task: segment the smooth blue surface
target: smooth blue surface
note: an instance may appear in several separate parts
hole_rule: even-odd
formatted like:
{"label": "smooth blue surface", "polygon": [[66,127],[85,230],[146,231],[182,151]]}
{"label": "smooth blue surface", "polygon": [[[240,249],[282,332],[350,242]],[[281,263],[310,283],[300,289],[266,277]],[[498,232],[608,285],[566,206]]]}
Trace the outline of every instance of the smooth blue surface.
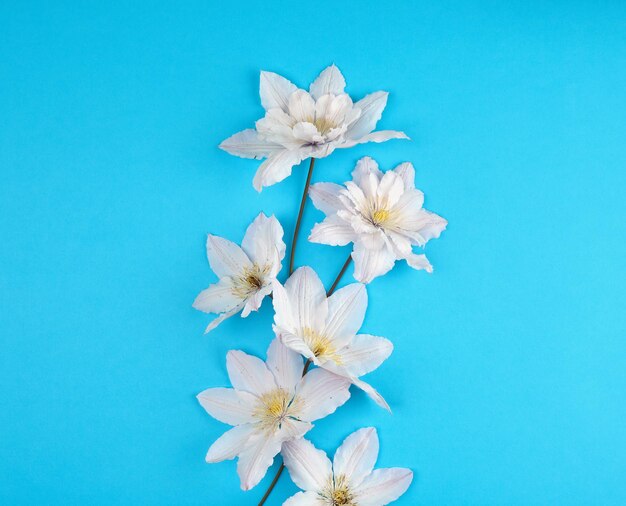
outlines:
{"label": "smooth blue surface", "polygon": [[[231,319],[207,338],[201,334],[210,318],[190,308],[195,295],[213,279],[203,251],[207,231],[240,240],[247,224],[260,210],[277,215],[291,235],[306,167],[285,182],[256,195],[250,183],[258,162],[231,157],[215,147],[224,138],[252,124],[262,113],[257,94],[259,69],[278,71],[304,87],[331,61],[340,65],[354,98],[382,88],[392,93],[380,127],[405,130],[414,139],[343,150],[318,163],[314,180],[344,181],[358,157],[372,154],[385,169],[408,159],[417,166],[417,185],[426,192],[426,207],[449,219],[449,229],[426,249],[436,270],[432,276],[401,266],[369,286],[370,306],[363,330],[392,338],[397,351],[370,379],[395,408],[391,417],[358,392],[335,415],[318,423],[310,438],[329,452],[355,427],[375,425],[383,444],[378,466],[409,466],[417,473],[413,486],[397,505],[626,505],[626,5],[622,2],[320,2],[209,3],[198,1],[117,3],[1,2],[0,20],[0,503],[10,505],[57,504],[256,504],[271,477],[249,493],[239,491],[234,462],[206,465],[204,452],[226,427],[206,415],[193,397],[205,387],[226,385],[225,352],[234,347],[263,355],[271,336],[271,305],[246,320]],[[311,263],[330,284],[348,250],[300,243],[297,264]],[[267,504],[277,505],[296,490],[285,475]],[[305,231],[323,216],[311,207],[306,210]]]}

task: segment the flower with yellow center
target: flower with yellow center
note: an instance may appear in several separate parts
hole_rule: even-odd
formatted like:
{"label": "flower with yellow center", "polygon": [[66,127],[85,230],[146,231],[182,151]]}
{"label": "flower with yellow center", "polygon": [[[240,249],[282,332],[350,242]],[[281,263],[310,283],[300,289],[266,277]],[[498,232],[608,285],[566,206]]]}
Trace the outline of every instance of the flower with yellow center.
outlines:
{"label": "flower with yellow center", "polygon": [[296,270],[283,286],[276,281],[273,290],[274,295],[273,300],[275,312],[274,331],[284,344],[313,362],[317,366],[350,379],[352,383],[366,392],[382,407],[390,409],[380,393],[359,377],[374,370],[391,354],[393,347],[390,341],[384,338],[365,334],[357,334],[362,324],[367,306],[367,293],[364,285],[358,283],[352,284],[338,290],[328,298],[317,274],[310,267],[303,267]]}
{"label": "flower with yellow center", "polygon": [[209,325],[205,332],[209,332],[225,319],[240,311],[245,318],[250,312],[258,310],[265,296],[271,293],[273,281],[280,270],[285,253],[285,245],[283,241],[283,228],[274,216],[268,218],[261,212],[247,229],[241,247],[226,239],[212,235],[207,236],[207,255],[212,269],[220,277],[219,281],[200,293],[194,302],[193,307],[203,312],[220,314]]}
{"label": "flower with yellow center", "polygon": [[337,450],[331,463],[326,454],[305,439],[294,440],[284,444],[282,451],[284,462],[294,483],[303,490],[286,500],[283,506],[309,506],[314,504],[321,506],[383,506],[398,499],[408,488],[412,480],[413,474],[411,470],[405,468],[373,469],[378,455],[379,443],[375,428],[360,429],[348,436]]}
{"label": "flower with yellow center", "polygon": [[247,490],[256,485],[263,477],[284,443],[301,437],[313,427],[312,422],[332,413],[350,397],[348,379],[318,368],[303,376],[303,362],[300,356],[283,345],[278,339],[274,339],[268,349],[266,362],[240,351],[230,351],[227,355],[227,369],[233,388],[209,388],[198,395],[199,402],[209,414],[218,420],[233,426],[210,447],[206,457],[207,462],[213,463],[238,457],[237,467],[242,489]]}

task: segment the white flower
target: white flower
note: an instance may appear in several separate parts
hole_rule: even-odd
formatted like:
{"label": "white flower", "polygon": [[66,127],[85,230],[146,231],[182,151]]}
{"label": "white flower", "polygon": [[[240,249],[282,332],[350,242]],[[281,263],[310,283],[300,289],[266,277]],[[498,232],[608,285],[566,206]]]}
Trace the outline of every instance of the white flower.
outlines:
{"label": "white flower", "polygon": [[298,352],[318,366],[350,379],[352,383],[366,392],[382,407],[389,410],[389,406],[377,391],[359,377],[376,369],[392,353],[393,344],[385,338],[364,334],[357,334],[362,324],[367,306],[367,294],[364,284],[354,283],[336,291],[333,295],[327,298],[323,285],[316,273],[310,267],[301,267],[292,274],[283,287],[278,281],[274,282],[275,333],[286,346]]}
{"label": "white flower", "polygon": [[363,428],[349,435],[336,452],[332,464],[324,452],[315,448],[313,444],[305,439],[296,440],[283,445],[282,455],[286,466],[294,483],[305,492],[300,492],[285,501],[282,506],[383,506],[396,500],[408,489],[413,477],[412,470],[404,468],[390,468],[373,470],[380,446],[375,428]]}
{"label": "white flower", "polygon": [[338,246],[354,243],[352,257],[355,262],[355,278],[365,284],[392,269],[396,260],[404,259],[411,267],[432,272],[432,267],[424,254],[415,254],[412,250],[413,244],[422,247],[432,238],[437,238],[446,227],[447,220],[422,208],[424,198],[423,193],[414,186],[415,171],[411,163],[404,163],[392,170],[382,173],[373,159],[366,157],[359,160],[352,174],[353,179],[342,186],[331,183],[317,183],[310,188],[310,195],[315,206],[327,215],[323,222],[315,225],[309,237],[312,242]]}
{"label": "white flower", "polygon": [[242,310],[242,317],[246,317],[251,311],[258,310],[265,296],[272,292],[272,283],[281,268],[281,262],[285,254],[285,244],[283,240],[283,228],[274,216],[268,218],[261,212],[248,227],[240,247],[229,240],[209,234],[207,241],[207,254],[210,266],[220,279],[199,294],[193,304],[194,308],[207,313],[222,313],[206,327],[205,333],[215,328],[224,320]]}
{"label": "white flower", "polygon": [[292,167],[308,157],[319,158],[328,156],[335,148],[347,148],[365,142],[382,142],[396,138],[408,138],[402,131],[373,131],[386,105],[388,93],[380,91],[368,95],[356,103],[344,91],[346,83],[337,66],[331,65],[324,70],[311,85],[309,92],[299,88],[283,77],[271,72],[261,72],[260,83],[260,98],[266,113],[264,117],[256,122],[256,129],[246,129],[221,142],[220,148],[231,154],[245,158],[266,159],[259,168],[253,180],[254,187],[259,191],[265,186],[270,186],[284,179],[291,174]]}
{"label": "white flower", "polygon": [[313,427],[311,422],[329,415],[348,400],[350,383],[346,379],[321,369],[316,369],[303,376],[303,365],[301,357],[284,346],[278,339],[274,339],[268,349],[266,362],[240,351],[229,351],[227,355],[227,369],[230,380],[234,388],[212,388],[204,391],[198,395],[199,402],[211,416],[234,427],[219,437],[208,450],[206,461],[212,463],[238,457],[237,471],[241,481],[241,488],[246,491],[255,486],[264,476],[284,442],[301,437]]}

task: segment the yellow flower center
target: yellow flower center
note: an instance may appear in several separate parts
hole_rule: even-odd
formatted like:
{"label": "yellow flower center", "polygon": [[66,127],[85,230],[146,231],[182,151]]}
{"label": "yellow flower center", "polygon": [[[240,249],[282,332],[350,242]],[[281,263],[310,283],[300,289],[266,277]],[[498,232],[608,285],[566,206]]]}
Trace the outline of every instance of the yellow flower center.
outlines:
{"label": "yellow flower center", "polygon": [[352,496],[346,487],[334,490],[332,496],[332,502],[333,506],[353,506]]}
{"label": "yellow flower center", "polygon": [[267,429],[276,429],[287,415],[291,396],[284,389],[278,388],[260,396],[260,401],[257,409],[255,413],[257,417]]}
{"label": "yellow flower center", "polygon": [[331,359],[340,365],[340,359],[336,352],[337,351],[331,340],[328,337],[321,335],[317,332],[309,327],[302,328],[302,336],[313,354],[317,357]]}
{"label": "yellow flower center", "polygon": [[371,216],[371,220],[373,224],[378,226],[382,225],[388,220],[390,216],[390,212],[388,210],[384,209],[378,209],[373,212]]}
{"label": "yellow flower center", "polygon": [[270,265],[261,266],[254,264],[250,267],[245,268],[242,274],[234,279],[232,291],[234,295],[238,296],[239,298],[244,299],[261,289],[264,285],[264,281],[270,269]]}

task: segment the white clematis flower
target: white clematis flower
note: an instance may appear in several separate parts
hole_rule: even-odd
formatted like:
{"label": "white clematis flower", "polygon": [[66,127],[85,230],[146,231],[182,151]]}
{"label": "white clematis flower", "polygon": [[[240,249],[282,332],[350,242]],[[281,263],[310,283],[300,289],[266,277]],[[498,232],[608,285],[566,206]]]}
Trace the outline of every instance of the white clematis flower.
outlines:
{"label": "white clematis flower", "polygon": [[372,469],[378,457],[379,444],[375,428],[363,428],[349,435],[336,452],[332,464],[324,452],[315,448],[313,444],[305,439],[296,440],[283,445],[282,455],[293,482],[305,492],[300,492],[286,500],[282,506],[384,506],[396,500],[408,489],[413,477],[412,470],[405,468]]}
{"label": "white clematis flower", "polygon": [[199,402],[211,416],[234,427],[219,437],[208,450],[206,462],[213,463],[238,457],[237,470],[243,490],[248,490],[258,484],[281,449],[282,443],[301,437],[313,427],[311,422],[329,415],[348,400],[350,381],[322,369],[316,369],[303,376],[302,357],[285,347],[278,339],[274,339],[268,349],[266,362],[240,351],[230,351],[227,355],[227,369],[230,380],[234,388],[212,388],[204,391],[198,395]]}
{"label": "white clematis flower", "polygon": [[354,243],[352,257],[355,262],[355,278],[365,284],[392,269],[396,260],[404,259],[411,267],[432,272],[432,267],[424,254],[416,254],[411,250],[414,245],[422,247],[432,238],[438,238],[447,225],[447,220],[422,208],[424,198],[423,193],[414,186],[415,171],[411,163],[404,163],[392,170],[382,173],[373,159],[366,157],[359,160],[352,174],[353,180],[346,182],[344,186],[331,183],[319,183],[311,186],[310,195],[315,206],[327,215],[324,221],[315,225],[309,237],[310,242],[339,246]]}
{"label": "white clematis flower", "polygon": [[364,334],[357,334],[362,324],[367,307],[367,294],[364,284],[354,283],[338,290],[328,298],[321,281],[315,272],[309,267],[301,267],[292,274],[283,287],[278,281],[274,282],[273,302],[275,310],[275,318],[274,331],[284,344],[313,362],[317,366],[350,379],[352,383],[363,390],[379,405],[389,411],[389,406],[380,394],[369,384],[358,378],[376,369],[392,353],[393,344],[385,338]]}
{"label": "white clematis flower", "polygon": [[328,156],[335,148],[348,148],[360,143],[373,142],[380,143],[394,138],[401,139],[408,138],[402,131],[373,131],[386,105],[388,93],[380,91],[368,95],[356,103],[344,91],[346,83],[342,74],[334,64],[324,70],[310,86],[309,92],[299,88],[283,77],[271,72],[261,72],[260,83],[260,98],[266,113],[264,117],[256,122],[256,129],[246,129],[221,142],[220,148],[231,154],[245,158],[266,159],[258,169],[252,184],[257,191],[281,181],[291,174],[292,167],[308,157],[321,158]]}
{"label": "white clematis flower", "polygon": [[283,241],[283,229],[275,216],[267,217],[261,212],[247,228],[241,247],[226,239],[209,234],[207,241],[207,254],[210,266],[220,279],[199,294],[193,304],[194,308],[207,313],[222,313],[206,327],[205,334],[218,326],[222,321],[242,310],[242,317],[246,317],[252,311],[258,310],[265,296],[272,292],[272,283],[282,266],[281,262],[284,257],[286,247]]}

